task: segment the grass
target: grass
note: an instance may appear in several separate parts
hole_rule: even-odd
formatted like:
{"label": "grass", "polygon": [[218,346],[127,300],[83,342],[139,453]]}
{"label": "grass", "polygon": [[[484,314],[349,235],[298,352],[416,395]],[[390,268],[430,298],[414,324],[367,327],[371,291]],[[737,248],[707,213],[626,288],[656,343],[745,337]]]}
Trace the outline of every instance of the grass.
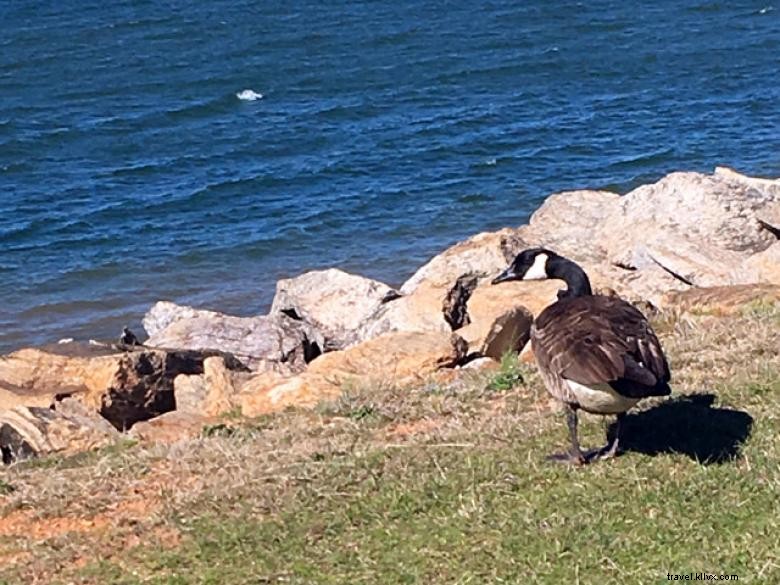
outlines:
{"label": "grass", "polygon": [[487,389],[495,391],[508,391],[523,383],[522,369],[516,355],[511,353],[507,353],[501,358],[499,370],[488,382]]}
{"label": "grass", "polygon": [[[580,469],[546,462],[543,456],[566,445],[563,417],[552,408],[535,372],[506,357],[498,373],[465,375],[406,389],[383,384],[347,389],[342,397],[311,412],[291,410],[280,415],[207,430],[200,439],[165,447],[132,446],[46,466],[16,465],[0,472],[0,484],[15,488],[0,496],[0,583],[231,584],[579,583],[667,583],[667,573],[726,573],[748,583],[780,583],[777,536],[780,531],[780,310],[763,307],[728,316],[659,317],[661,337],[673,364],[675,395],[650,402],[626,418],[625,455]],[[600,418],[585,416],[581,428],[584,445],[602,444],[607,425]],[[7,527],[9,517],[22,526],[16,533]],[[66,524],[88,518],[92,525]]]}

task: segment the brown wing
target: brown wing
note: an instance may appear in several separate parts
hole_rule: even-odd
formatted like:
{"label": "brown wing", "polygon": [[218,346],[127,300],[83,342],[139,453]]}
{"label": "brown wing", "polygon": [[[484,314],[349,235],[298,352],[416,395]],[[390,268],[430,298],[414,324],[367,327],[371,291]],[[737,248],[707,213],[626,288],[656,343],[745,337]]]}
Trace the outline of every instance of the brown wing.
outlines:
{"label": "brown wing", "polygon": [[623,395],[637,397],[668,393],[669,368],[658,340],[644,316],[631,305],[616,297],[586,296],[562,300],[545,309],[536,320],[533,335],[534,352],[542,367],[563,378],[587,385],[609,383]]}

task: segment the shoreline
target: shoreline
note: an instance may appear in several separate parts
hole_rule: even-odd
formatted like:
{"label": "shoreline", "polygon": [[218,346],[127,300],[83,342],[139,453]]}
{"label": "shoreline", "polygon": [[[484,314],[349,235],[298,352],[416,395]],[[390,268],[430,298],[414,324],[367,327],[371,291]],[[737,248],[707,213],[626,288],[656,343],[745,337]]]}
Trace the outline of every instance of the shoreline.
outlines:
{"label": "shoreline", "polygon": [[[54,303],[45,307],[36,307],[25,312],[32,317],[31,321],[48,330],[51,323],[55,323],[58,315],[69,315],[68,320],[76,320],[71,326],[57,327],[63,334],[54,336],[44,334],[28,335],[17,334],[15,340],[9,336],[8,340],[0,339],[0,352],[7,353],[26,346],[52,343],[63,338],[72,338],[84,341],[91,339],[110,341],[117,337],[123,326],[128,325],[135,330],[141,331],[141,324],[146,313],[158,300],[166,300],[181,304],[243,317],[249,317],[267,314],[273,303],[273,292],[276,282],[260,282],[257,288],[266,291],[259,295],[246,286],[234,286],[220,296],[213,290],[202,290],[170,296],[164,299],[150,297],[132,307],[123,302],[115,302],[110,309],[106,306],[110,299],[92,301],[85,299]],[[84,320],[72,315],[72,307],[92,305],[96,308],[102,308],[97,319]],[[537,209],[529,215],[529,221],[549,200],[562,194],[580,192],[576,190],[554,193],[544,198]],[[308,271],[295,272],[279,267],[276,273],[284,275],[281,279],[295,277]],[[742,177],[755,183],[756,181],[773,182],[773,180],[745,176],[730,170],[732,177]],[[410,279],[425,261],[416,265],[410,261],[410,267],[404,271]],[[251,271],[240,269],[242,282],[256,278]],[[641,185],[618,197],[623,197],[655,183]],[[434,258],[459,242],[453,238],[454,242],[430,257]],[[371,274],[355,272],[340,266],[343,271],[371,278]],[[527,222],[516,227],[507,227],[503,229],[519,230],[528,225]],[[393,283],[388,281],[389,286],[403,288],[404,282]],[[323,262],[323,267],[313,270],[323,270],[333,266]],[[196,281],[200,279],[198,273],[193,273],[190,277]],[[18,325],[13,328],[18,332],[26,329]],[[257,312],[245,307],[257,306]]]}

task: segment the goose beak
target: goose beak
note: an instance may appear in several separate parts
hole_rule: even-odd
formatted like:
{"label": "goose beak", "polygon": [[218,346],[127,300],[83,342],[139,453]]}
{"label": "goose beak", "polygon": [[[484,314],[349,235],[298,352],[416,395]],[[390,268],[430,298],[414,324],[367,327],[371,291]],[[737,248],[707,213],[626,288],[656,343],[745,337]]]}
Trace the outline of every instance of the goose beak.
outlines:
{"label": "goose beak", "polygon": [[512,267],[509,267],[492,280],[491,282],[492,286],[500,283],[503,282],[517,279],[517,275],[513,272]]}

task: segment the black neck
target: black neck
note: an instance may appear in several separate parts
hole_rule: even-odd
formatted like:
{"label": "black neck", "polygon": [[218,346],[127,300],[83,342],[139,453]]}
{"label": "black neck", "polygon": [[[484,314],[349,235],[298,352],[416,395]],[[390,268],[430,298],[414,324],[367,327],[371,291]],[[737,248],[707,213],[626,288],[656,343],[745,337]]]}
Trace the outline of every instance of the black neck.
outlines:
{"label": "black neck", "polygon": [[588,277],[581,267],[575,263],[563,257],[556,257],[549,260],[547,264],[546,271],[549,277],[564,280],[567,285],[567,290],[559,292],[559,298],[584,296],[593,295]]}

